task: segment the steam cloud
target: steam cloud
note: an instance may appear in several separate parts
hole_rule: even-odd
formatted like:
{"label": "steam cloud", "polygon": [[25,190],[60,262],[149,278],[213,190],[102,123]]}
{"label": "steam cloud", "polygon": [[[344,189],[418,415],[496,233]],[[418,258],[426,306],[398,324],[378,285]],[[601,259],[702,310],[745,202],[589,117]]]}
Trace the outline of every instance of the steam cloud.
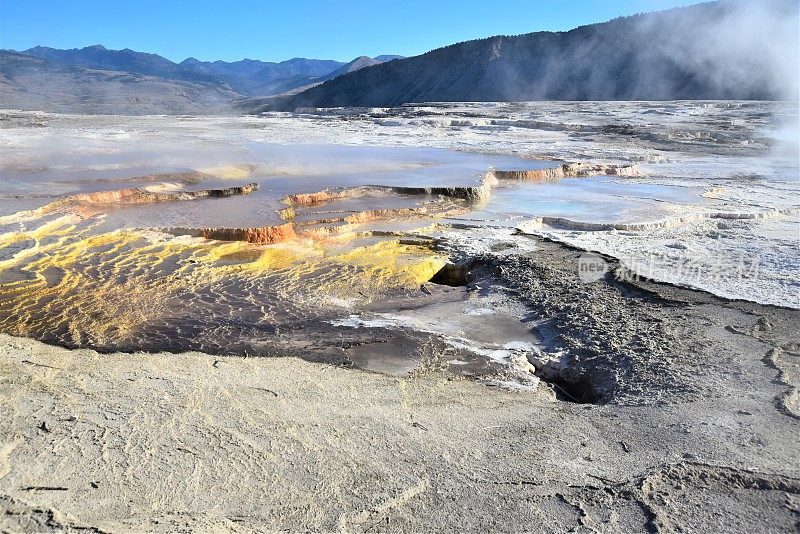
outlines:
{"label": "steam cloud", "polygon": [[692,76],[722,93],[735,91],[756,94],[766,91],[774,98],[797,100],[800,89],[800,17],[797,0],[740,0],[724,2],[717,8],[721,16],[689,18],[670,27],[668,33],[657,27],[658,18],[641,16],[637,29],[640,33],[660,36],[658,44],[663,54],[688,71]]}

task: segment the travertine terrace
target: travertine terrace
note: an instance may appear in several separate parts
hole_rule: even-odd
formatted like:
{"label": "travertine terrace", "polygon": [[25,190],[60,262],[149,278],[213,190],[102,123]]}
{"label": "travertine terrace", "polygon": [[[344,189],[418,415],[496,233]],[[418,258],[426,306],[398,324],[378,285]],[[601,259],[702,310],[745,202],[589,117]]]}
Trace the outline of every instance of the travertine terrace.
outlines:
{"label": "travertine terrace", "polygon": [[800,482],[797,460],[800,300],[797,107],[787,102],[703,102],[429,104],[387,109],[335,109],[241,117],[96,117],[0,111],[0,375],[0,486],[1,528],[10,531],[343,530],[384,531],[471,530],[548,531],[791,531],[796,528]]}

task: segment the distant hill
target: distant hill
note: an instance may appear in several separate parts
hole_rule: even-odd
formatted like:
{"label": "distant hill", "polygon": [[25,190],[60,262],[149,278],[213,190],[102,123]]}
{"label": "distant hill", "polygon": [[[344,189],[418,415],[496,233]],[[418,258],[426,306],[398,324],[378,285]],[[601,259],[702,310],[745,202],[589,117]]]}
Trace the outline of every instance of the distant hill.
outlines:
{"label": "distant hill", "polygon": [[154,76],[177,80],[200,81],[215,81],[215,77],[205,74],[193,72],[159,55],[134,51],[129,49],[119,50],[110,50],[101,45],[95,45],[83,48],[63,50],[39,46],[20,52],[23,54],[39,58],[58,65],[82,67],[91,69],[124,72]]}
{"label": "distant hill", "polygon": [[212,62],[206,61],[201,61],[195,58],[189,57],[178,64],[188,70],[209,74],[243,77],[248,77],[253,75],[265,68],[269,63],[258,60],[245,59],[233,62],[217,61]]}
{"label": "distant hill", "polygon": [[346,64],[338,61],[295,58],[277,63],[246,59],[234,62],[215,61],[211,62],[202,62],[190,57],[178,64],[183,68],[192,72],[215,76],[225,80],[242,93],[253,96],[261,96],[275,94],[273,86],[280,86],[293,79],[310,79],[328,75]]}
{"label": "distant hill", "polygon": [[232,104],[244,97],[225,83],[215,79],[195,81],[71,65],[65,65],[33,56],[9,51],[0,51],[0,107],[4,108],[90,114],[175,114],[230,113]]}
{"label": "distant hill", "polygon": [[298,75],[288,78],[276,78],[266,82],[254,88],[253,93],[266,96],[271,95],[288,94],[292,94],[315,86],[326,81],[347,73],[354,72],[365,67],[382,63],[382,61],[365,56],[361,56],[348,63],[342,64],[337,68],[331,72],[321,75]]}
{"label": "distant hill", "polygon": [[344,64],[332,72],[321,76],[297,76],[292,78],[279,80],[260,87],[256,92],[265,95],[291,94],[299,92],[315,86],[344,74],[351,73],[366,67],[383,63],[376,59],[365,56],[361,56],[348,63]]}
{"label": "distant hill", "polygon": [[251,107],[250,112],[273,109],[294,110],[301,107],[394,106],[410,102],[449,101],[606,100],[739,99],[796,99],[798,95],[798,1],[792,0],[712,2],[689,7],[616,19],[609,22],[580,27],[568,32],[538,32],[514,37],[500,36],[455,44],[415,57],[390,61],[349,73],[293,96],[270,100]]}
{"label": "distant hill", "polygon": [[332,79],[346,73],[354,72],[366,67],[382,63],[382,61],[375,58],[365,56],[361,56],[341,67],[327,76],[326,79]]}

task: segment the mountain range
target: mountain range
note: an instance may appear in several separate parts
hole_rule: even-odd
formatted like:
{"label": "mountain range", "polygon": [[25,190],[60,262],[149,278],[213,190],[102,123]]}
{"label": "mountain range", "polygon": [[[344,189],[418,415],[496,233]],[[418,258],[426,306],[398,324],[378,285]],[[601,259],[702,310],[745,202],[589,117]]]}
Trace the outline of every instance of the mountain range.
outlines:
{"label": "mountain range", "polygon": [[392,55],[385,55],[372,58],[361,56],[348,63],[338,61],[296,58],[281,62],[270,62],[248,59],[233,62],[217,61],[211,62],[188,58],[178,64],[159,55],[126,49],[110,50],[100,44],[86,47],[66,50],[38,46],[22,51],[0,50],[0,107],[7,108],[86,113],[198,113],[231,111],[230,106],[250,98],[289,93],[309,88],[342,74],[403,57]]}
{"label": "mountain range", "polygon": [[157,55],[129,50],[109,50],[99,45],[79,49],[61,50],[38,46],[22,52],[0,50],[0,107],[88,113],[194,113],[225,112],[252,113],[313,107],[363,106],[374,107],[394,106],[412,102],[453,101],[606,100],[743,99],[797,99],[800,88],[800,15],[797,0],[723,0],[665,11],[624,17],[563,32],[539,32],[515,36],[499,36],[459,43],[408,58],[397,56],[359,57],[350,62],[296,58],[277,63],[246,59],[237,62],[186,60],[176,63]]}

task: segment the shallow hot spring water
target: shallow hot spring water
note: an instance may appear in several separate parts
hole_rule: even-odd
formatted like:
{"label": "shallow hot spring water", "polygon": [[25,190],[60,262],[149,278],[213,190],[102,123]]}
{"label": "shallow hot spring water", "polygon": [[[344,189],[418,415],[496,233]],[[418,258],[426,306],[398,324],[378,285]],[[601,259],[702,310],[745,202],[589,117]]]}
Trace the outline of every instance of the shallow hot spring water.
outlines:
{"label": "shallow hot spring water", "polygon": [[[534,346],[539,339],[519,318],[525,314],[494,294],[428,283],[450,258],[435,241],[438,229],[467,221],[478,229],[511,236],[515,223],[532,217],[551,216],[589,222],[611,222],[657,216],[663,204],[702,203],[699,193],[688,188],[644,185],[614,176],[567,178],[547,184],[508,179],[492,185],[489,196],[481,192],[489,170],[516,171],[554,168],[561,163],[528,160],[515,157],[429,149],[248,144],[240,146],[175,149],[124,144],[107,151],[45,150],[5,160],[0,168],[0,331],[68,346],[122,351],[193,350],[236,355],[292,355],[399,374],[411,373],[426,365],[446,365],[456,372],[499,377],[507,376],[511,357]],[[90,193],[134,189],[147,192],[108,198],[85,196]],[[225,194],[193,198],[185,192],[241,188]],[[254,182],[260,187],[246,195],[241,187]]]}

